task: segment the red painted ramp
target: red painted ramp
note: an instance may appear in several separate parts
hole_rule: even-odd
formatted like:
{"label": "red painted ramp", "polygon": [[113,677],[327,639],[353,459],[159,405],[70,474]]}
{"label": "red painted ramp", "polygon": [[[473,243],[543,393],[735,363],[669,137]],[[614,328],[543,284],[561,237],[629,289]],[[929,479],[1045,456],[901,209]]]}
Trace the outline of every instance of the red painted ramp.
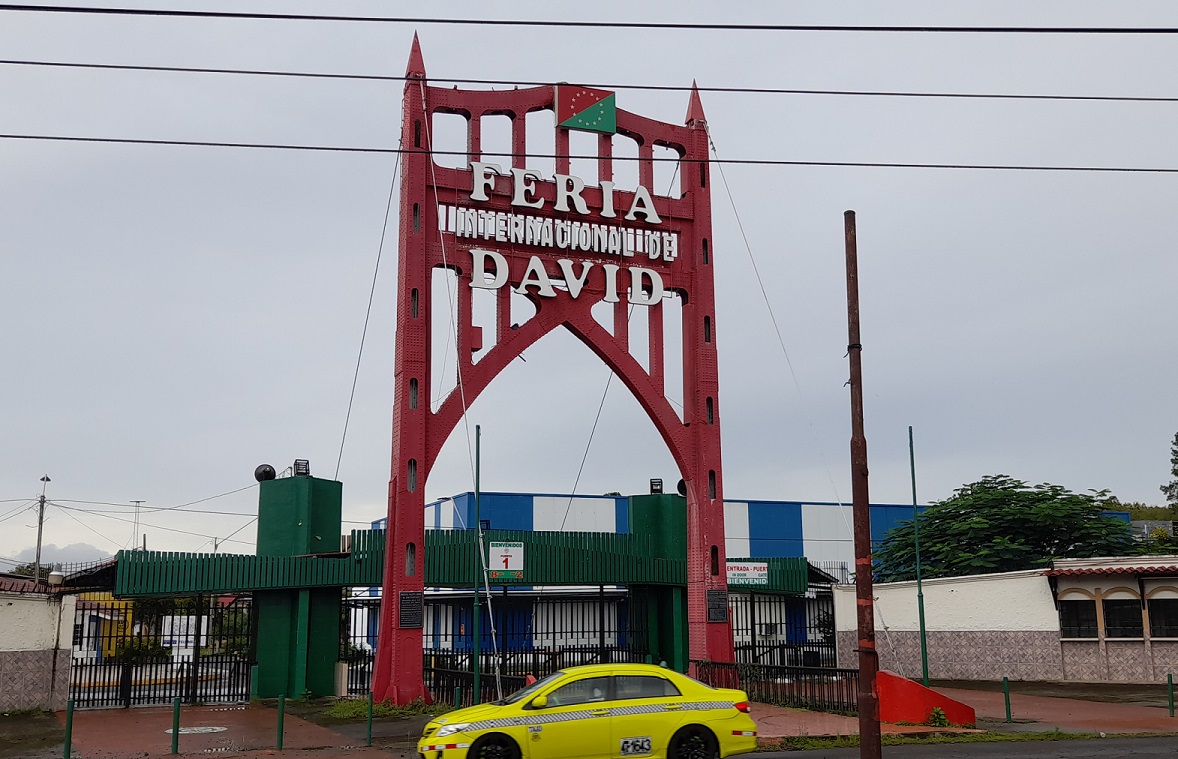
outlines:
{"label": "red painted ramp", "polygon": [[966,704],[943,695],[914,681],[888,671],[879,671],[878,684],[881,721],[889,723],[907,722],[918,724],[928,724],[933,708],[939,708],[944,712],[950,724],[956,726],[977,724],[975,710]]}

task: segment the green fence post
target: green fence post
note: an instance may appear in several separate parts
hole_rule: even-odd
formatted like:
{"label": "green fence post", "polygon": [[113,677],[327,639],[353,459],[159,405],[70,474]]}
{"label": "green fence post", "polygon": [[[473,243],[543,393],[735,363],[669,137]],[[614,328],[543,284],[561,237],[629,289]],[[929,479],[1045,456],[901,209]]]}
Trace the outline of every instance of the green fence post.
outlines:
{"label": "green fence post", "polygon": [[1168,693],[1168,699],[1169,717],[1175,717],[1174,696],[1174,691],[1173,674],[1171,673],[1167,675]]}
{"label": "green fence post", "polygon": [[373,708],[373,695],[370,690],[367,697],[367,725],[366,746],[372,746],[372,741]]}
{"label": "green fence post", "polygon": [[279,696],[278,705],[277,733],[276,744],[276,750],[282,750],[283,746],[284,720],[284,713],[286,696],[283,694]]}
{"label": "green fence post", "polygon": [[180,712],[181,698],[175,697],[173,704],[172,737],[171,738],[171,754],[178,754],[178,744],[180,728]]}
{"label": "green fence post", "polygon": [[1010,694],[1008,677],[1003,677],[1003,690],[1005,703],[1006,715],[1005,722],[1010,723],[1012,722],[1012,715]]}
{"label": "green fence post", "polygon": [[[65,759],[70,759],[70,754],[71,748],[70,743],[73,736],[73,698],[66,702],[66,746]],[[1173,709],[1171,706],[1170,713],[1170,717],[1173,717]]]}

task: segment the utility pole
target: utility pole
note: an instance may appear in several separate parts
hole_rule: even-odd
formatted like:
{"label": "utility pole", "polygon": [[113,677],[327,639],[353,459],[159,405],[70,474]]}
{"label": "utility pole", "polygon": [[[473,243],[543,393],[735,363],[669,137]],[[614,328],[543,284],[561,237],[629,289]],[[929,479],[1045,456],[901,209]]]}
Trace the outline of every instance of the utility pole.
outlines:
{"label": "utility pole", "polygon": [[133,525],[133,533],[131,542],[132,550],[138,547],[138,537],[140,517],[140,505],[146,501],[140,500],[129,501],[135,505],[135,509]]}
{"label": "utility pole", "polygon": [[922,682],[925,687],[929,687],[929,675],[927,641],[924,599],[922,580],[921,560],[919,536],[919,519],[914,458],[913,429],[910,425],[908,431],[912,490],[914,538],[915,551],[918,611],[920,644],[922,667]]}
{"label": "utility pole", "polygon": [[44,487],[39,499],[39,506],[37,528],[37,536],[35,556],[34,581],[40,583],[42,543],[44,517],[46,502],[46,495],[45,495],[47,484],[51,481],[48,475],[44,475],[41,479]]}
{"label": "utility pole", "polygon": [[875,637],[867,451],[864,427],[857,259],[857,237],[854,211],[848,210],[844,214],[848,316],[848,354],[850,373],[852,437],[850,442],[852,485],[859,673],[858,688],[858,710],[861,759],[882,759],[882,748],[877,677],[879,666]]}

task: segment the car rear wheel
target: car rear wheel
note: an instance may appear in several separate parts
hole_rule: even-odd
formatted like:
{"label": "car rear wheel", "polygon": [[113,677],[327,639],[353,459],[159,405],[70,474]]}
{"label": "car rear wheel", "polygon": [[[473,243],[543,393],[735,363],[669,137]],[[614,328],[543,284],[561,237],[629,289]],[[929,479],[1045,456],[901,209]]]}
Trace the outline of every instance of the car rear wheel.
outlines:
{"label": "car rear wheel", "polygon": [[667,755],[668,759],[717,759],[719,755],[718,743],[710,730],[698,725],[691,725],[683,728],[676,732],[669,743]]}
{"label": "car rear wheel", "polygon": [[471,759],[520,759],[521,753],[519,748],[515,741],[505,735],[499,734],[491,734],[480,738],[475,741],[467,755]]}

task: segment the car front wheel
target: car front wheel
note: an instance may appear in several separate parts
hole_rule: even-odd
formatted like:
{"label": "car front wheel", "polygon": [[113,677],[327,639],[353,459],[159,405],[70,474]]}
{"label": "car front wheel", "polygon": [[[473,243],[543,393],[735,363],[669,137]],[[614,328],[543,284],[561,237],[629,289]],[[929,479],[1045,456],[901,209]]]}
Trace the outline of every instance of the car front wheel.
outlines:
{"label": "car front wheel", "polygon": [[710,730],[699,725],[692,725],[680,729],[672,738],[669,744],[667,753],[668,759],[718,759],[719,755],[718,743]]}
{"label": "car front wheel", "polygon": [[474,742],[467,755],[471,759],[520,759],[521,753],[517,743],[507,736],[500,734],[491,734],[480,738]]}

